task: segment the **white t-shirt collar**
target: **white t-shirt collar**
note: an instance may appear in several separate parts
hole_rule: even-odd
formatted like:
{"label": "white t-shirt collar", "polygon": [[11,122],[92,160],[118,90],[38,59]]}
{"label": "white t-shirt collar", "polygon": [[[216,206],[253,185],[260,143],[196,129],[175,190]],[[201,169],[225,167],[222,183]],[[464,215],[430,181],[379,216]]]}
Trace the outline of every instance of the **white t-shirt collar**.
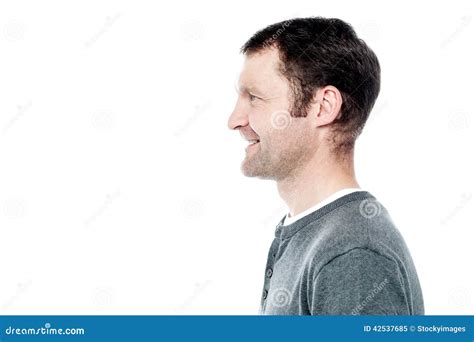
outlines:
{"label": "white t-shirt collar", "polygon": [[312,213],[326,205],[338,199],[339,198],[354,192],[361,191],[365,191],[359,188],[346,188],[338,191],[332,194],[325,199],[297,215],[289,218],[289,212],[285,217],[283,223],[284,226],[291,224],[304,217]]}

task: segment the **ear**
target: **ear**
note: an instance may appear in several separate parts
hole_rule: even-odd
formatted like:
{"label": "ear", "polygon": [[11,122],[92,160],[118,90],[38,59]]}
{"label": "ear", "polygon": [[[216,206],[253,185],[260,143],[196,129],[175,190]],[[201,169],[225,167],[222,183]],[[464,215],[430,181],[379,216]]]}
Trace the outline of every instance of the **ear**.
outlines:
{"label": "ear", "polygon": [[317,90],[315,95],[313,99],[313,103],[310,112],[313,117],[314,122],[316,127],[324,126],[330,124],[336,120],[341,117],[342,96],[338,89],[334,86],[328,85]]}

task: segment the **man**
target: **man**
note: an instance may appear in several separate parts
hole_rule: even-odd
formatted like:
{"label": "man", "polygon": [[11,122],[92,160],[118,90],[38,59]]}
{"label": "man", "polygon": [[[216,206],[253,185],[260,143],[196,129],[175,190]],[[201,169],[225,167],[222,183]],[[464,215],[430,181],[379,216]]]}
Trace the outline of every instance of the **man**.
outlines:
{"label": "man", "polygon": [[350,25],[340,20],[317,17],[290,20],[272,25],[258,32],[246,42],[242,49],[245,60],[238,84],[238,100],[228,122],[229,128],[238,131],[248,143],[241,169],[246,176],[275,180],[280,194],[290,211],[278,224],[268,256],[260,309],[260,314],[305,315],[358,315],[362,314],[417,315],[425,314],[422,293],[414,265],[405,242],[392,221],[387,211],[373,195],[361,189],[356,180],[354,168],[354,152],[355,140],[361,132],[378,95],[380,87],[380,68],[376,55],[356,34]]}

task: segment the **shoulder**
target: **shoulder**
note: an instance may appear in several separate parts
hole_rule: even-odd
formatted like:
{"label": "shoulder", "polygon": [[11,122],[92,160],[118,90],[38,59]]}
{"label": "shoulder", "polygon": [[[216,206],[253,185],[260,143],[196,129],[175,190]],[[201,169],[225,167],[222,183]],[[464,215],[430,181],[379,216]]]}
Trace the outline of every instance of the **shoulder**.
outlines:
{"label": "shoulder", "polygon": [[317,262],[312,265],[317,270],[335,258],[347,254],[359,257],[368,256],[393,260],[406,253],[407,249],[404,240],[392,220],[387,210],[374,198],[349,202],[333,210],[312,223],[305,234],[308,248],[307,260]]}
{"label": "shoulder", "polygon": [[314,276],[312,284],[309,288],[308,298],[311,298],[312,311],[319,312],[345,314],[359,314],[363,313],[378,314],[410,314],[406,291],[397,263],[373,250],[362,248],[356,248],[335,257],[322,267]]}

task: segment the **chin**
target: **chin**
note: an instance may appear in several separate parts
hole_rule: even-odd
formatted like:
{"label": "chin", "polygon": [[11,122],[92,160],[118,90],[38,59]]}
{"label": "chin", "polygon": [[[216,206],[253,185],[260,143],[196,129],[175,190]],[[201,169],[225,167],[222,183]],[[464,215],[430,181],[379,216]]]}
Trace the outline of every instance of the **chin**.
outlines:
{"label": "chin", "polygon": [[241,170],[244,176],[249,177],[259,178],[262,179],[268,179],[270,180],[275,178],[268,171],[261,168],[257,167],[254,165],[250,165],[244,161],[241,166]]}

